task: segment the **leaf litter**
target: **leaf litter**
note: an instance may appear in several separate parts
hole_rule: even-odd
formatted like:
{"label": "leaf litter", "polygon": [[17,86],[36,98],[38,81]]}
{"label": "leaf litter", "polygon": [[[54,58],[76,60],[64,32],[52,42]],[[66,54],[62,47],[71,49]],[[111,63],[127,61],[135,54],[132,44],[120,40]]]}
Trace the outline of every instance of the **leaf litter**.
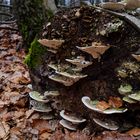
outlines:
{"label": "leaf litter", "polygon": [[[59,120],[53,120],[49,121],[40,119],[40,114],[29,108],[29,99],[28,94],[31,90],[28,86],[31,82],[29,76],[29,72],[27,66],[23,63],[25,56],[24,50],[20,49],[17,53],[16,49],[18,43],[22,44],[22,38],[18,32],[9,30],[1,29],[0,32],[0,61],[0,139],[5,140],[24,140],[22,139],[31,140],[29,139],[36,140],[62,140],[60,139],[69,140],[114,140],[117,136],[117,140],[123,140],[127,139],[131,140],[135,139],[132,136],[139,134],[139,129],[131,131],[126,134],[121,134],[118,132],[111,132],[107,131],[103,132],[100,136],[95,137],[95,135],[87,134],[83,131],[71,132],[67,130],[62,128],[58,123]],[[114,103],[114,98],[112,98],[109,105],[117,106],[121,106],[120,104]],[[10,26],[15,26],[14,24]]]}

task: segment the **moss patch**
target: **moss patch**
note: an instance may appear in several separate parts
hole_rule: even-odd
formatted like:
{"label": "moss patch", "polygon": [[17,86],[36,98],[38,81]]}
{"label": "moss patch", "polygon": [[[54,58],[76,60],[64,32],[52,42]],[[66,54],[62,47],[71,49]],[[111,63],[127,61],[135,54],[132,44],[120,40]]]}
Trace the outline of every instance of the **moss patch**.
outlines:
{"label": "moss patch", "polygon": [[37,38],[35,38],[31,44],[28,55],[26,57],[24,61],[30,68],[34,68],[38,66],[42,63],[43,55],[46,53],[47,49],[48,48],[44,48],[44,47],[39,44],[41,43],[39,43]]}

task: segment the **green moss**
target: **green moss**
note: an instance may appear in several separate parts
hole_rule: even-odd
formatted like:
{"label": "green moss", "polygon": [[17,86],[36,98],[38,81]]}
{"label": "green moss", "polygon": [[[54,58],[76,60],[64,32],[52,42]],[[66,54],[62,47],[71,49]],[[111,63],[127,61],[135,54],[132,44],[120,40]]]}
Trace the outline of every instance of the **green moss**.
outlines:
{"label": "green moss", "polygon": [[29,52],[26,57],[24,61],[30,68],[34,68],[38,66],[42,63],[43,55],[46,53],[47,49],[40,45],[40,44],[37,40],[37,38],[35,38],[31,44],[29,51]]}
{"label": "green moss", "polygon": [[52,17],[53,19],[54,14],[52,10],[50,9],[47,10],[47,15],[48,21],[51,21]]}
{"label": "green moss", "polygon": [[27,1],[19,0],[15,0],[14,3],[14,8],[15,18],[16,16],[18,26],[23,38],[25,48],[29,48],[31,43],[34,39],[35,37],[40,31],[41,30],[44,23],[47,17],[47,14],[43,4],[43,0],[25,0]]}

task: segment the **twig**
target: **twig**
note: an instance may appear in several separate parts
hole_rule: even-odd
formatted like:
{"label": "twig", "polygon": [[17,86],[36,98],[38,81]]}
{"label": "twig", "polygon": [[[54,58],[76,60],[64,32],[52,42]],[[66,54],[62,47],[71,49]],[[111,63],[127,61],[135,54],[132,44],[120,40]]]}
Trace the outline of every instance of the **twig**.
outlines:
{"label": "twig", "polygon": [[95,6],[95,8],[109,13],[114,15],[126,21],[127,23],[131,24],[134,28],[140,32],[140,20],[137,18],[133,16],[126,13],[120,13],[113,11],[105,9]]}

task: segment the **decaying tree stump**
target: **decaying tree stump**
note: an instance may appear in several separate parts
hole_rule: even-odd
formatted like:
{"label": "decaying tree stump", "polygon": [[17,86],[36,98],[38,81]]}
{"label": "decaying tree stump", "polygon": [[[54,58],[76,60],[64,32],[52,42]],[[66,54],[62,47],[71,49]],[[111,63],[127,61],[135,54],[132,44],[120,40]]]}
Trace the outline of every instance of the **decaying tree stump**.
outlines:
{"label": "decaying tree stump", "polygon": [[[33,41],[30,52],[26,60],[30,68],[33,88],[36,91],[40,93],[45,97],[46,93],[54,91],[57,91],[61,94],[55,99],[50,100],[50,105],[57,118],[60,118],[59,113],[62,117],[63,112],[66,115],[63,110],[78,114],[88,121],[84,124],[79,128],[89,127],[91,133],[97,127],[96,123],[101,125],[102,121],[106,122],[111,119],[117,123],[117,127],[113,128],[114,130],[118,129],[121,131],[129,129],[132,127],[139,127],[140,122],[139,119],[139,99],[132,99],[131,95],[134,93],[139,96],[140,88],[140,78],[139,51],[140,37],[139,32],[130,25],[112,15],[90,7],[81,7],[83,8],[68,10],[63,10],[57,13],[52,20],[47,22],[44,26],[43,30],[40,34],[40,37]],[[108,107],[123,108],[119,114],[115,109],[114,113],[106,113],[105,108],[107,102],[114,102]],[[100,101],[96,106],[97,110],[93,106],[88,97],[92,100],[96,100]],[[134,101],[135,100],[134,105],[128,101],[128,97]],[[107,127],[103,126],[105,128],[112,130],[111,126]],[[125,89],[129,89],[128,93]],[[88,105],[92,107],[87,108]]]}
{"label": "decaying tree stump", "polygon": [[[80,125],[71,124],[72,126],[63,123],[69,123],[62,121],[60,123],[67,128],[72,130],[79,129],[83,129],[87,128],[91,133],[94,131],[99,130],[103,131],[102,127],[111,130],[118,130],[122,131],[127,130],[133,127],[140,127],[140,112],[139,108],[140,80],[140,54],[139,50],[140,38],[139,32],[133,28],[133,27],[117,17],[110,14],[91,7],[82,7],[80,8],[74,8],[70,10],[66,9],[57,12],[52,19],[47,21],[42,30],[34,39],[31,45],[29,53],[25,60],[29,67],[33,88],[34,92],[30,93],[31,98],[36,99],[38,103],[32,101],[31,104],[35,110],[43,112],[41,101],[46,103],[49,107],[45,106],[44,109],[49,115],[54,115],[55,119],[60,119],[60,116],[66,120],[72,119],[80,121]],[[106,110],[111,108],[115,110],[111,111]],[[72,114],[78,114],[75,118]],[[83,119],[78,118],[80,115]],[[107,121],[107,125],[103,123]],[[66,110],[70,113],[65,113]],[[86,118],[86,124],[84,122]],[[111,124],[112,120],[114,124]]]}

